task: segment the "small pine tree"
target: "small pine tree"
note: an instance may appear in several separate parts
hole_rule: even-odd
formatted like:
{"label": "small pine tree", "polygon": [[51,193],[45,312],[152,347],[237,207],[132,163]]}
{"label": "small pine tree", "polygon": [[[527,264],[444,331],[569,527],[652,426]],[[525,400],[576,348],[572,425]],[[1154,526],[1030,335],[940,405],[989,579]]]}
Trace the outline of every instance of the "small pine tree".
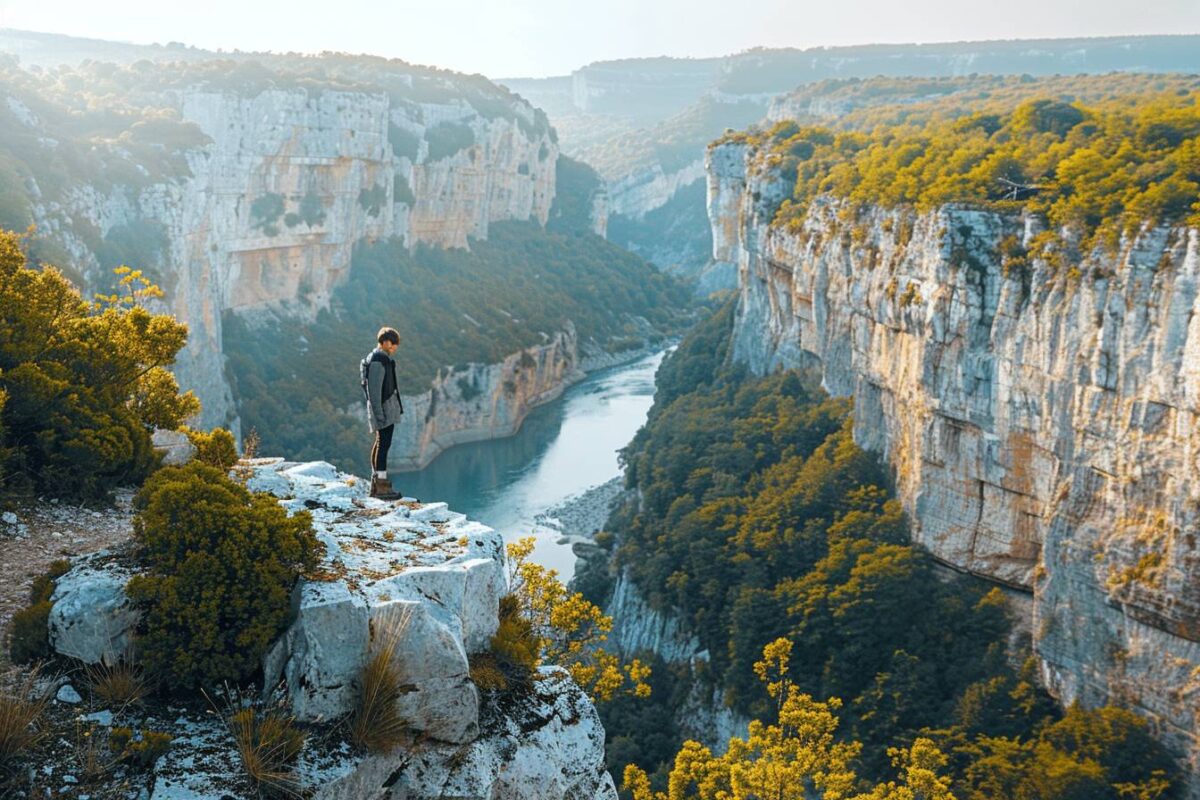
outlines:
{"label": "small pine tree", "polygon": [[215,428],[208,432],[199,431],[188,428],[183,429],[190,443],[197,449],[194,457],[196,461],[228,471],[237,463],[238,457],[235,441],[231,432],[223,428]]}
{"label": "small pine tree", "polygon": [[286,625],[290,592],[302,570],[314,568],[323,550],[311,527],[311,516],[305,511],[290,517],[271,495],[250,492],[227,477],[223,469],[195,462],[181,467],[167,467],[152,475],[135,498],[134,534],[146,572],[131,579],[126,591],[143,612],[139,650],[147,668],[181,689],[242,682],[254,673],[264,652]]}

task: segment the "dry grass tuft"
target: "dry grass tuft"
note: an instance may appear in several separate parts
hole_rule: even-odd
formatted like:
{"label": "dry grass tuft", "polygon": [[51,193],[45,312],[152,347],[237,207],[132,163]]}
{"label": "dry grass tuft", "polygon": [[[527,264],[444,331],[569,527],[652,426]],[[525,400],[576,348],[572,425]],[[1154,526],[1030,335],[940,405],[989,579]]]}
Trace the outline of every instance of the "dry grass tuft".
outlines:
{"label": "dry grass tuft", "polygon": [[233,711],[226,720],[235,741],[237,750],[244,772],[260,794],[270,796],[301,797],[299,782],[289,765],[299,756],[305,742],[306,734],[295,725],[294,718],[275,711],[260,712],[252,707]]}
{"label": "dry grass tuft", "polygon": [[306,733],[297,726],[293,717],[276,708],[262,709],[243,702],[237,690],[225,686],[225,711],[221,712],[208,694],[201,690],[211,706],[223,717],[233,739],[243,772],[253,786],[258,797],[283,797],[300,798],[304,795],[298,779],[291,766],[305,746]]}
{"label": "dry grass tuft", "polygon": [[127,655],[114,660],[112,664],[88,665],[85,669],[88,685],[93,696],[96,700],[119,711],[141,704],[151,690],[151,684],[141,667],[136,664],[132,657]]}
{"label": "dry grass tuft", "polygon": [[35,683],[39,673],[32,670],[20,683],[8,691],[0,692],[0,767],[6,767],[22,755],[27,753],[45,738],[47,731],[40,724],[40,719],[49,702],[49,696],[39,697],[35,691]]}
{"label": "dry grass tuft", "polygon": [[374,651],[363,669],[359,679],[360,691],[359,702],[350,721],[350,740],[356,746],[375,753],[388,752],[403,743],[408,733],[408,724],[398,711],[397,702],[405,692],[394,657],[399,643],[411,621],[412,613],[410,606],[403,606],[380,621],[373,633]]}

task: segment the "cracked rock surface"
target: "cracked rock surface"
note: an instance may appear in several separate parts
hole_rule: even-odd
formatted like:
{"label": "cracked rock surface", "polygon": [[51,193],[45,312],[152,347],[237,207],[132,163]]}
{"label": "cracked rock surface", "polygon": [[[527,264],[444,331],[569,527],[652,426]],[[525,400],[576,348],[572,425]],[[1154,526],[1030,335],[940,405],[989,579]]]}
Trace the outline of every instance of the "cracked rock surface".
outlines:
{"label": "cracked rock surface", "polygon": [[[296,770],[304,789],[318,798],[507,800],[616,798],[615,788],[604,766],[604,732],[591,700],[560,669],[544,668],[532,695],[503,704],[482,697],[469,677],[468,654],[485,648],[498,624],[498,602],[508,589],[503,538],[498,532],[449,509],[445,503],[388,502],[366,497],[367,483],[322,462],[297,463],[276,459],[252,459],[236,467],[251,490],[270,492],[290,511],[308,510],[327,553],[318,568],[300,581],[293,593],[293,622],[263,658],[264,695],[283,702],[310,734]],[[58,652],[93,664],[123,652],[137,620],[122,592],[132,567],[120,552],[83,557],[58,583],[51,615],[51,641]],[[176,739],[154,770],[152,800],[216,800],[246,796],[232,737],[218,716],[182,708],[166,728]],[[408,743],[387,755],[356,753],[346,744],[336,723],[352,712],[358,699],[358,677],[384,631],[395,638],[393,664],[406,690],[397,703],[411,733]]]}

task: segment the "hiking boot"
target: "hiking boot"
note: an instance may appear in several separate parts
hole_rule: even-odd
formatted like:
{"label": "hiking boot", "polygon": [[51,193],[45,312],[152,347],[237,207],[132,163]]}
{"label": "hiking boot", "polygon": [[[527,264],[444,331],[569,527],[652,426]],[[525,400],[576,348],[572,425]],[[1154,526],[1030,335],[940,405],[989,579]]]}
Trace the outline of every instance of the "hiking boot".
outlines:
{"label": "hiking boot", "polygon": [[397,500],[401,499],[402,495],[395,491],[388,479],[376,477],[372,476],[369,494],[370,497],[385,500]]}

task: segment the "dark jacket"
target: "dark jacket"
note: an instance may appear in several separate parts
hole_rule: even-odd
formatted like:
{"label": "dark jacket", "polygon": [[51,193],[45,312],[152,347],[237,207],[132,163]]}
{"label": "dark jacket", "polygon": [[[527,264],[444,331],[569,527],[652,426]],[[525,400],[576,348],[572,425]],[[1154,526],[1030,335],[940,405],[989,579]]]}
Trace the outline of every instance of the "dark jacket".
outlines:
{"label": "dark jacket", "polygon": [[368,420],[371,430],[375,431],[400,421],[403,410],[398,389],[395,361],[381,349],[377,348],[368,356],[369,362],[367,369],[367,404]]}

